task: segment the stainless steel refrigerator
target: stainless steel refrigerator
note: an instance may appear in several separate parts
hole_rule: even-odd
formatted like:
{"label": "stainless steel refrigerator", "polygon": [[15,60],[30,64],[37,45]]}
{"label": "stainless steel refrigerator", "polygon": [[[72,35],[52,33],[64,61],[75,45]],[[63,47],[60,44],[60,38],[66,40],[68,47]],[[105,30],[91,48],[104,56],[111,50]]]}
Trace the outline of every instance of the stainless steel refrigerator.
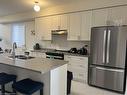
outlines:
{"label": "stainless steel refrigerator", "polygon": [[115,91],[120,93],[124,93],[125,92],[126,76],[126,57],[127,39],[127,26],[107,26],[103,27],[93,27],[91,30],[91,46],[90,46],[91,51],[89,59],[89,70],[88,81],[89,85],[102,88],[109,90]]}

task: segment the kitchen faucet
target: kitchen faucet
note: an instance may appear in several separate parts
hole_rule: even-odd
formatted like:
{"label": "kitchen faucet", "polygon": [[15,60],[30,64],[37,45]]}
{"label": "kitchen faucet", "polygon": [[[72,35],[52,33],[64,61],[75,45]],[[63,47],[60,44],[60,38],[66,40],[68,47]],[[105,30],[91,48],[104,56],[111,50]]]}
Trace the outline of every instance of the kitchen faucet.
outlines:
{"label": "kitchen faucet", "polygon": [[15,50],[17,47],[17,45],[15,41],[13,44],[13,49],[12,54],[14,60],[15,58]]}

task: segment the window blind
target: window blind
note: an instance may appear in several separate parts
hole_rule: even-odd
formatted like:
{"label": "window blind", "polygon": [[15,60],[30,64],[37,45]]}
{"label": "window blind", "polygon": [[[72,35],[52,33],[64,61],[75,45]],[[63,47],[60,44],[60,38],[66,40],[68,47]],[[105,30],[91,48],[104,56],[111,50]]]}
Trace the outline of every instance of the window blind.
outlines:
{"label": "window blind", "polygon": [[21,47],[25,45],[25,25],[21,24],[14,24],[12,27],[12,41],[13,43],[16,42],[18,47]]}

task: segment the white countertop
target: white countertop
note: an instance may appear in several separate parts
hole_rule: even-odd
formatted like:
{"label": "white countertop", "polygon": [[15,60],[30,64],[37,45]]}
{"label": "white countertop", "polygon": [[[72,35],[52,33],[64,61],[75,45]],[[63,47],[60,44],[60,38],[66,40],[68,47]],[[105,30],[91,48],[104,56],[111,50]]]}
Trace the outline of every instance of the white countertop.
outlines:
{"label": "white countertop", "polygon": [[8,65],[16,67],[30,70],[44,74],[44,73],[49,72],[49,71],[59,67],[65,64],[67,64],[67,61],[61,60],[52,59],[40,58],[36,58],[25,60],[19,59],[15,59],[15,60],[8,57],[10,55],[5,54],[1,54],[0,57],[0,64]]}

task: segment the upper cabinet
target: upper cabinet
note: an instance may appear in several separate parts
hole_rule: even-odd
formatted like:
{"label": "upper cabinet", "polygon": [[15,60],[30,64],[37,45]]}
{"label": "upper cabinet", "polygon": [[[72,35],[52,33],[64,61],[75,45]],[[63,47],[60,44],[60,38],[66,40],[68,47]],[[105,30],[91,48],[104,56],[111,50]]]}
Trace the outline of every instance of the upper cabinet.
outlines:
{"label": "upper cabinet", "polygon": [[58,15],[54,16],[51,16],[51,20],[52,26],[51,25],[53,31],[54,30],[60,29],[60,16],[56,16]]}
{"label": "upper cabinet", "polygon": [[80,40],[80,36],[81,26],[81,13],[79,12],[77,13],[73,13],[69,14],[69,27],[68,36],[68,40]]}
{"label": "upper cabinet", "polygon": [[92,27],[101,26],[106,26],[108,22],[107,23],[108,19],[108,15],[109,11],[108,13],[109,10],[107,8],[105,9],[93,10],[92,15]]}
{"label": "upper cabinet", "polygon": [[52,24],[51,28],[52,26],[52,30],[60,30],[58,29],[64,30],[68,30],[68,21],[67,23],[68,19],[68,15],[66,14],[62,15],[51,16],[52,20],[51,19]]}
{"label": "upper cabinet", "polygon": [[82,12],[81,15],[81,27],[80,40],[90,40],[91,33],[92,19],[92,11],[84,11],[86,12]]}
{"label": "upper cabinet", "polygon": [[35,27],[36,35],[38,40],[51,40],[52,34],[51,36],[51,31],[54,30],[58,30],[58,29],[62,30],[66,30],[68,31],[68,35],[67,40],[76,41],[90,40],[91,24],[92,15],[92,11],[84,11],[86,12],[81,12],[66,14],[62,15],[50,16],[46,17],[38,18],[35,19]]}
{"label": "upper cabinet", "polygon": [[109,17],[110,25],[127,25],[127,16],[126,9],[127,11],[127,6],[119,6],[121,7],[117,7],[111,8],[109,10]]}
{"label": "upper cabinet", "polygon": [[51,30],[58,30],[59,29],[64,30],[68,30],[68,15],[66,14],[62,15],[50,16],[46,17],[36,18],[35,21],[35,26],[36,36],[37,40],[52,40]]}
{"label": "upper cabinet", "polygon": [[51,25],[52,25],[51,21],[51,17],[44,17],[42,18],[36,18],[35,21],[35,27],[36,35],[38,40],[51,40]]}
{"label": "upper cabinet", "polygon": [[63,14],[65,15],[60,15],[60,29],[67,30],[68,30],[68,26],[69,28],[68,23],[68,14]]}
{"label": "upper cabinet", "polygon": [[127,25],[127,18],[126,20],[127,16],[127,12],[126,14],[127,6],[119,6],[121,7],[117,7],[107,8],[103,9],[93,10],[92,17],[92,25],[93,27],[100,26],[108,26],[115,25],[113,26],[118,25]]}
{"label": "upper cabinet", "polygon": [[69,31],[68,40],[73,40],[80,41],[87,40],[85,41],[90,40],[91,26],[91,24],[92,20],[91,22],[92,18],[92,11],[85,11],[83,12],[71,13],[69,16]]}

